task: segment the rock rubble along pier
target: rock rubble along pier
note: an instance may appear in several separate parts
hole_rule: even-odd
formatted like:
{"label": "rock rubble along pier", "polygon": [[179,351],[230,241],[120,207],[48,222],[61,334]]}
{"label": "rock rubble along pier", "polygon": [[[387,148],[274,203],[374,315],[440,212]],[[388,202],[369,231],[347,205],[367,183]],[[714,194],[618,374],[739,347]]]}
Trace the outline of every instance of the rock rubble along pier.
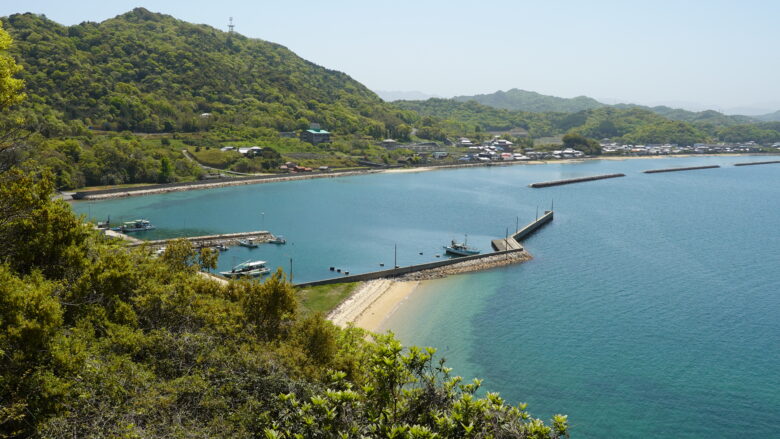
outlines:
{"label": "rock rubble along pier", "polygon": [[711,165],[709,166],[686,167],[676,168],[671,168],[651,170],[646,170],[642,172],[645,173],[650,174],[655,173],[673,172],[684,171],[704,169],[720,168],[720,165]]}
{"label": "rock rubble along pier", "polygon": [[734,166],[745,166],[756,165],[773,164],[780,163],[780,160],[777,160],[773,161],[767,161],[751,162],[735,163]]}
{"label": "rock rubble along pier", "polygon": [[614,174],[608,174],[584,177],[578,178],[559,180],[545,182],[541,182],[529,184],[529,187],[534,188],[542,188],[546,187],[570,184],[607,179],[620,177],[624,177],[626,175],[622,173],[618,173]]}
{"label": "rock rubble along pier", "polygon": [[254,231],[247,232],[223,234],[174,238],[160,240],[146,241],[139,241],[131,242],[128,246],[139,246],[145,244],[155,247],[160,247],[165,245],[170,241],[177,239],[184,239],[190,241],[194,247],[205,247],[219,245],[233,246],[238,245],[238,239],[248,239],[258,243],[267,242],[275,238],[269,231]]}

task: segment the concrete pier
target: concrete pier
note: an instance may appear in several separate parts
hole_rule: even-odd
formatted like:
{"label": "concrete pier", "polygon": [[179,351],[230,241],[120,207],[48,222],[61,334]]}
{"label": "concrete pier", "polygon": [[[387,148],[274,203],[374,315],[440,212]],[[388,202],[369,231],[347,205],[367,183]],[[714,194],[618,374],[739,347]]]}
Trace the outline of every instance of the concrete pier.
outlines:
{"label": "concrete pier", "polygon": [[137,246],[145,244],[155,247],[165,246],[168,242],[177,239],[184,239],[192,242],[194,247],[205,247],[219,245],[233,246],[238,245],[238,239],[250,239],[258,243],[267,242],[275,238],[269,231],[254,231],[248,232],[188,237],[174,238],[160,240],[146,241],[135,240],[128,245],[133,246]]}
{"label": "concrete pier", "polygon": [[553,186],[571,184],[583,182],[594,181],[603,179],[607,179],[620,177],[624,177],[626,175],[622,173],[618,173],[616,174],[610,174],[591,176],[578,178],[559,180],[545,182],[541,182],[529,184],[529,187],[534,188],[541,188]]}
{"label": "concrete pier", "polygon": [[651,170],[646,170],[642,172],[649,174],[654,173],[674,172],[692,170],[707,169],[720,168],[720,165],[710,165],[708,166],[687,167],[675,168],[671,168]]}

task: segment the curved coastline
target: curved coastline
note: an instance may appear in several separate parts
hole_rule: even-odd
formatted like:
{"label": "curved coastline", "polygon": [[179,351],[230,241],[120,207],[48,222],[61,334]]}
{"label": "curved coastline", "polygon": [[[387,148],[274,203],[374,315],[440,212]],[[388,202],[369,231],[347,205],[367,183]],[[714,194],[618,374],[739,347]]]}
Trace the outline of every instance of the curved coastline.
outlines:
{"label": "curved coastline", "polygon": [[[591,157],[579,159],[566,159],[550,161],[522,161],[456,164],[448,165],[437,165],[406,168],[380,169],[371,169],[313,174],[286,175],[241,179],[237,179],[226,181],[195,183],[187,184],[175,183],[162,187],[158,185],[140,186],[135,188],[123,190],[119,189],[108,193],[100,193],[90,194],[85,191],[83,198],[68,201],[94,201],[128,197],[217,188],[221,187],[238,186],[324,178],[333,178],[383,173],[411,173],[475,167],[558,164],[577,163],[595,160],[626,160],[672,158],[757,156],[776,155],[772,153],[745,153],[743,154],[688,154],[668,156],[609,156]],[[78,191],[68,191],[67,194],[78,193]]]}

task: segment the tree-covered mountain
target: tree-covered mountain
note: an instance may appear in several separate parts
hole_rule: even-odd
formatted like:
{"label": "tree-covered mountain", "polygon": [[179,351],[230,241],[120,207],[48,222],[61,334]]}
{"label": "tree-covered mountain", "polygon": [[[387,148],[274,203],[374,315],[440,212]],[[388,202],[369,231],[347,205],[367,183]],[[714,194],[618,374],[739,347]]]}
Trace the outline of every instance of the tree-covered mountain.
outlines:
{"label": "tree-covered mountain", "polygon": [[780,129],[771,123],[732,124],[696,123],[671,119],[644,108],[632,106],[624,108],[609,106],[572,113],[534,113],[493,108],[473,101],[461,102],[450,99],[430,99],[425,101],[405,101],[396,103],[399,107],[417,112],[422,115],[460,123],[474,131],[509,131],[515,128],[523,128],[534,138],[560,135],[571,132],[597,139],[607,138],[628,143],[674,143],[683,145],[711,141],[739,142],[752,140],[763,143],[780,141]]}
{"label": "tree-covered mountain", "polygon": [[[459,102],[474,101],[483,105],[505,110],[541,113],[552,112],[575,113],[581,111],[601,108],[609,106],[590,97],[582,96],[571,98],[564,98],[539,94],[535,92],[516,89],[505,91],[498,91],[494,93],[469,96],[457,96],[452,99]],[[759,120],[772,121],[771,115],[757,118],[737,115],[727,115],[713,110],[709,110],[697,112],[665,106],[658,106],[652,107],[634,104],[617,104],[612,106],[620,109],[637,108],[647,110],[675,121],[681,121],[699,124],[708,124],[720,126],[725,126],[757,122]]]}
{"label": "tree-covered mountain", "polygon": [[507,91],[499,91],[489,94],[482,94],[471,96],[457,96],[452,99],[461,102],[474,101],[484,105],[496,108],[509,110],[541,113],[546,112],[575,112],[602,107],[606,105],[587,96],[580,96],[573,98],[564,98],[540,94],[536,92],[514,88]]}
{"label": "tree-covered mountain", "polygon": [[100,23],[87,22],[67,27],[35,14],[16,14],[2,19],[3,26],[15,40],[12,52],[24,69],[20,76],[25,81],[30,97],[27,106],[38,106],[38,111],[52,111],[65,120],[78,120],[97,129],[149,132],[192,131],[205,128],[243,126],[288,131],[307,128],[312,121],[339,133],[366,133],[380,138],[410,117],[382,101],[378,96],[346,74],[324,68],[301,58],[281,45],[224,32],[209,26],[192,24],[138,7],[130,12]]}
{"label": "tree-covered mountain", "polygon": [[760,120],[769,122],[780,121],[780,110],[776,111],[776,112],[758,116],[755,117]]}

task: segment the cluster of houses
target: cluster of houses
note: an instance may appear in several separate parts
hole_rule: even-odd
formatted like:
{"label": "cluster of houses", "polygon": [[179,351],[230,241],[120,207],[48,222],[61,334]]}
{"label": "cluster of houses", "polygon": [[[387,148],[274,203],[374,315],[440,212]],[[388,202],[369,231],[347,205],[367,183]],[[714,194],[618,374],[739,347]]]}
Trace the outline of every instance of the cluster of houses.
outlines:
{"label": "cluster of houses", "polygon": [[[715,144],[710,144],[698,143],[691,146],[681,146],[674,144],[625,145],[614,143],[601,143],[603,154],[638,155],[659,155],[684,154],[736,153],[755,152],[760,152],[762,148],[755,142],[751,142],[732,144],[727,143]],[[780,148],[780,141],[772,147]]]}

